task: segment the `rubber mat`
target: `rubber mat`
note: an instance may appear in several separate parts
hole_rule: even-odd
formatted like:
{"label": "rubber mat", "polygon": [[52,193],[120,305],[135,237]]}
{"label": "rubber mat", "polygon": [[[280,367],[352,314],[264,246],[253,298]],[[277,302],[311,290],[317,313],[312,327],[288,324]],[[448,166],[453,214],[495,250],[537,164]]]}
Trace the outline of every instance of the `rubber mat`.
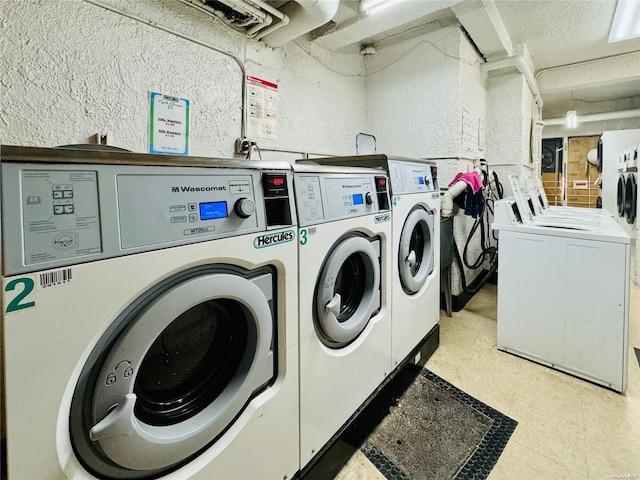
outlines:
{"label": "rubber mat", "polygon": [[371,403],[354,421],[341,437],[343,441],[357,446],[386,478],[395,480],[460,479],[485,479],[497,461],[517,423],[494,409],[471,397],[431,372],[414,365],[408,365],[381,391]]}

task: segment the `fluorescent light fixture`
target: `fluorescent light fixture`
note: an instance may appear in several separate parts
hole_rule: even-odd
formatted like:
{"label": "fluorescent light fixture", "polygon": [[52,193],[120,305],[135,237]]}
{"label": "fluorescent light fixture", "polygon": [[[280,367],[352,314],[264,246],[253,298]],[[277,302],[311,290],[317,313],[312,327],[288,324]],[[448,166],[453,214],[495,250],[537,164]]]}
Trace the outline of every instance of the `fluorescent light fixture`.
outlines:
{"label": "fluorescent light fixture", "polygon": [[567,128],[568,128],[572,129],[577,127],[577,114],[575,110],[573,111],[567,111]]}
{"label": "fluorescent light fixture", "polygon": [[609,36],[609,43],[617,42],[634,38],[640,37],[640,0],[618,0],[616,7],[615,13]]}
{"label": "fluorescent light fixture", "polygon": [[367,15],[372,15],[384,10],[397,3],[402,0],[365,0],[362,5],[363,9]]}

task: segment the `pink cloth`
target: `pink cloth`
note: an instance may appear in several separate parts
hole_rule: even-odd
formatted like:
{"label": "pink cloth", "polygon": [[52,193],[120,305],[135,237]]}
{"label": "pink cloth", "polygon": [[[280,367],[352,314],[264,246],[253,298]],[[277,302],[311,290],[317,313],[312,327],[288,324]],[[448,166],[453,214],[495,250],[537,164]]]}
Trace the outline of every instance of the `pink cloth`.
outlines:
{"label": "pink cloth", "polygon": [[483,185],[479,175],[476,171],[465,173],[458,173],[450,183],[448,186],[450,187],[460,181],[464,181],[471,187],[474,194],[481,190],[483,187]]}

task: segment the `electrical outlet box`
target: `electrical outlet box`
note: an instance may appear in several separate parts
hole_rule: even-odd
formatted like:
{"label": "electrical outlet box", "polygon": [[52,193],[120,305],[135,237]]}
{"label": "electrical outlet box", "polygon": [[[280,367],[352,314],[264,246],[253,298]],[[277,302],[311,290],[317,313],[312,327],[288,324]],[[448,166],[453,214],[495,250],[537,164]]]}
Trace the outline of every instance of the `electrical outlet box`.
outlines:
{"label": "electrical outlet box", "polygon": [[235,142],[235,150],[236,154],[247,154],[249,151],[251,147],[251,143],[248,139],[244,138],[237,138]]}

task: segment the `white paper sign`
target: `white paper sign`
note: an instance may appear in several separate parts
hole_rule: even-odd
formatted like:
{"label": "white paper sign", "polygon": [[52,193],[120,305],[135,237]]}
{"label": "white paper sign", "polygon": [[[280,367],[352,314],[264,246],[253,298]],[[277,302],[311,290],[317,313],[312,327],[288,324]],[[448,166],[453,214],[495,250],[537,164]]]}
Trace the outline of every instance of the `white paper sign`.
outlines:
{"label": "white paper sign", "polygon": [[257,137],[271,139],[277,139],[277,109],[278,85],[256,77],[251,76],[247,76],[248,116],[247,136],[252,137]]}
{"label": "white paper sign", "polygon": [[465,152],[477,153],[479,144],[478,137],[478,119],[465,109],[463,109],[462,130],[462,150]]}
{"label": "white paper sign", "polygon": [[151,92],[150,97],[150,129],[149,152],[156,154],[188,155],[189,119],[189,100],[156,92]]}

